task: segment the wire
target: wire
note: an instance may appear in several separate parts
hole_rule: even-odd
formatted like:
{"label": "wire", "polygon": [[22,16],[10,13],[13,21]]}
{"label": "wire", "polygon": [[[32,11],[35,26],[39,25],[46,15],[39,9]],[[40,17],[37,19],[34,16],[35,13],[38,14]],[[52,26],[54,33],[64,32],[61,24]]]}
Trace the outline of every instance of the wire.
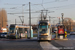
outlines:
{"label": "wire", "polygon": [[43,8],[45,10],[44,6],[42,5],[41,5]]}
{"label": "wire", "polygon": [[43,1],[45,0],[42,0],[42,5],[41,6],[45,9],[43,5]]}
{"label": "wire", "polygon": [[58,8],[65,7],[75,5],[75,4],[71,4],[69,5],[61,6],[55,7],[45,8],[48,9]]}
{"label": "wire", "polygon": [[[56,1],[46,2],[42,4],[54,3],[54,2],[58,2],[60,1],[58,0]],[[59,2],[66,1],[69,1],[67,0],[63,0]]]}
{"label": "wire", "polygon": [[[74,6],[72,7],[73,6],[69,7],[71,6],[67,7],[64,7],[59,9],[55,9],[55,10],[59,10],[66,9],[75,8]],[[51,10],[51,9],[50,8],[50,10]]]}
{"label": "wire", "polygon": [[28,3],[26,4],[10,4],[6,3],[3,5],[28,5]]}

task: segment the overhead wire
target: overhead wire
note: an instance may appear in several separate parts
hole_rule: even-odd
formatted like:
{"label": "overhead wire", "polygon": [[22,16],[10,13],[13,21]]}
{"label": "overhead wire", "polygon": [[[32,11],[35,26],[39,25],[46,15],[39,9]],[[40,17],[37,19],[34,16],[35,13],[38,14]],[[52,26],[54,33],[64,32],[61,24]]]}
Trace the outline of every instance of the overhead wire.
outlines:
{"label": "overhead wire", "polygon": [[[17,7],[10,12],[15,12],[13,11],[18,10],[17,8],[21,8],[22,6],[19,7],[18,5]],[[27,6],[26,4],[25,6]]]}
{"label": "overhead wire", "polygon": [[[42,0],[42,4],[38,4],[40,5],[45,9],[47,9],[43,7],[45,6],[42,6],[42,5],[55,2],[59,2],[57,1],[52,1],[43,3],[43,0]],[[67,1],[69,0],[65,0],[63,1]],[[39,11],[41,10],[36,10]]]}
{"label": "overhead wire", "polygon": [[[62,7],[56,8],[52,8],[55,10],[59,10],[66,9],[75,8],[75,6],[66,6],[64,7],[60,8]],[[50,8],[50,10],[51,10],[51,9]]]}
{"label": "overhead wire", "polygon": [[[3,5],[24,5],[22,4],[10,4],[6,3]],[[25,5],[29,5],[27,4],[29,3],[25,4]]]}
{"label": "overhead wire", "polygon": [[67,5],[55,7],[46,8],[46,9],[50,9],[59,8],[66,7],[70,6],[75,5],[75,4],[69,4],[71,5]]}
{"label": "overhead wire", "polygon": [[[53,1],[42,3],[45,4],[51,3],[58,2],[60,1],[59,0],[55,1]],[[66,1],[69,1],[67,0],[63,0],[59,2]]]}

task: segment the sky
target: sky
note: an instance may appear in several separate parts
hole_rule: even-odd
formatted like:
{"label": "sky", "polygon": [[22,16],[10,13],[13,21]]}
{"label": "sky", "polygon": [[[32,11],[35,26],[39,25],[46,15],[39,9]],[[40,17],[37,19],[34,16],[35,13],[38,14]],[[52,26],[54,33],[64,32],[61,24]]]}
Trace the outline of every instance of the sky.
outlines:
{"label": "sky", "polygon": [[[48,13],[47,16],[48,17],[50,16],[51,17],[55,17],[57,18],[51,18],[51,23],[54,24],[52,23],[57,23],[58,22],[58,18],[57,17],[61,17],[61,13],[64,13],[64,18],[68,17],[73,19],[74,21],[75,19],[75,0],[0,0],[0,9],[4,8],[6,10],[7,14],[8,24],[14,24],[15,22],[15,18],[18,25],[18,23],[21,23],[19,16],[25,15],[24,16],[24,22],[25,24],[29,24],[29,13],[24,13],[23,15],[22,12],[28,12],[29,10],[29,1],[31,4],[31,12],[37,12],[37,11],[40,13],[31,13],[32,21],[31,20],[32,24],[34,24],[38,23],[38,21],[39,17],[38,19],[39,16],[40,18],[41,10],[49,10],[47,11],[52,13]],[[21,13],[22,14],[16,14],[17,13]],[[10,14],[10,13],[14,13],[14,14]],[[23,6],[21,5],[26,4]],[[44,12],[44,14],[45,14],[45,13]],[[34,17],[36,18],[33,18]],[[48,19],[48,18],[47,18],[47,19]]]}

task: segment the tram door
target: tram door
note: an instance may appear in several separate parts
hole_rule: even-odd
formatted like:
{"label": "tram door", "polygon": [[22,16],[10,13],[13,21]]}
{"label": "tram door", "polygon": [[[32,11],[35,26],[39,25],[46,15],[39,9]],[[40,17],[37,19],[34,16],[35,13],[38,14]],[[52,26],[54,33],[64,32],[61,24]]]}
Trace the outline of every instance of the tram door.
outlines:
{"label": "tram door", "polygon": [[19,28],[19,31],[21,38],[24,37],[25,37],[24,30],[24,28]]}
{"label": "tram door", "polygon": [[28,28],[24,28],[25,38],[27,38],[28,30]]}
{"label": "tram door", "polygon": [[27,35],[29,31],[28,32],[28,28],[19,28],[19,33],[22,39],[23,38],[27,38]]}

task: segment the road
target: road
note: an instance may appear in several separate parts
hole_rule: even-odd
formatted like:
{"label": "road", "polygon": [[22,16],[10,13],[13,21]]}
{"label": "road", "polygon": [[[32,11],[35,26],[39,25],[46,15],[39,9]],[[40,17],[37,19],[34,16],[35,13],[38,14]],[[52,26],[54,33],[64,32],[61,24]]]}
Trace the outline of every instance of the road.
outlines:
{"label": "road", "polygon": [[75,50],[75,39],[74,41],[75,35],[68,35],[68,39],[70,40],[52,40],[51,42],[45,41],[38,42],[36,38],[29,40],[31,39],[12,39],[0,38],[0,50]]}
{"label": "road", "polygon": [[12,39],[10,40],[0,40],[0,50],[55,50],[53,49],[60,50],[58,48],[54,47],[51,43],[47,41],[43,41],[39,42],[38,41],[34,39],[32,40],[20,39],[19,40],[17,39],[18,40]]}
{"label": "road", "polygon": [[69,35],[66,37],[70,40],[75,40],[75,35]]}
{"label": "road", "polygon": [[51,43],[53,45],[61,50],[64,50],[62,49],[67,50],[75,50],[75,35],[69,35],[67,36],[68,40],[52,40]]}

